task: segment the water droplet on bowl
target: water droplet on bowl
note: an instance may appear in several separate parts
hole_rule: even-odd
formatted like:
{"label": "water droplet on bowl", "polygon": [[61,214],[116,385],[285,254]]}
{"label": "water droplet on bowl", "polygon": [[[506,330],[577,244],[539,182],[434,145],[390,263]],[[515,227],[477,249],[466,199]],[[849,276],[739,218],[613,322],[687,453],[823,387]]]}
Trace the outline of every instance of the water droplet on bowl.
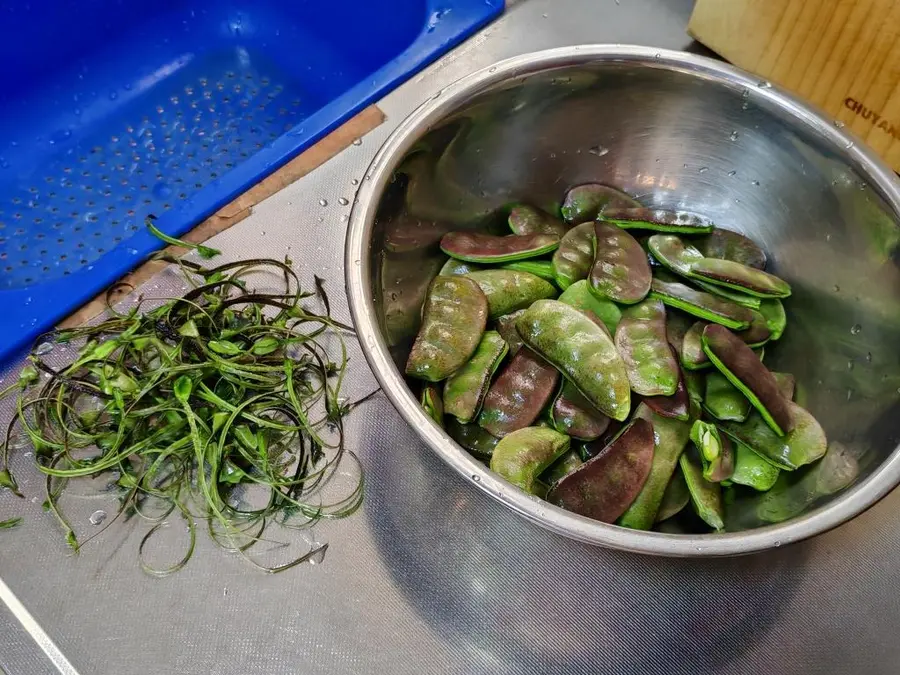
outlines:
{"label": "water droplet on bowl", "polygon": [[707,172],[708,171],[708,167],[701,167],[698,169],[698,173],[702,174]]}
{"label": "water droplet on bowl", "polygon": [[760,185],[760,182],[757,180],[754,180],[750,182],[753,184],[751,185],[758,186]]}
{"label": "water droplet on bowl", "polygon": [[738,131],[734,130],[735,131],[732,131],[729,137],[730,141],[735,141],[738,139],[739,135]]}
{"label": "water droplet on bowl", "polygon": [[352,179],[351,180],[351,185],[355,186],[359,185],[359,180],[355,178],[354,178]]}
{"label": "water droplet on bowl", "polygon": [[599,145],[595,145],[589,149],[589,153],[598,156],[603,156],[609,153],[609,149],[603,146]]}
{"label": "water droplet on bowl", "polygon": [[839,120],[834,120],[833,124],[834,124],[835,127],[840,129],[845,127],[845,123]]}
{"label": "water droplet on bowl", "polygon": [[764,89],[768,89],[772,88],[772,84],[768,81],[760,81],[757,85],[759,88]]}
{"label": "water droplet on bowl", "polygon": [[480,476],[473,474],[471,477],[474,482],[480,482]]}
{"label": "water droplet on bowl", "polygon": [[736,170],[732,170],[727,173],[728,177],[732,177],[736,175]]}
{"label": "water droplet on bowl", "polygon": [[850,329],[850,331],[852,335],[857,335],[861,332],[862,328],[862,326],[858,323],[853,325]]}
{"label": "water droplet on bowl", "polygon": [[328,205],[328,201],[325,199],[323,198],[318,200],[320,201],[318,202],[320,206],[325,207]]}
{"label": "water droplet on bowl", "polygon": [[833,291],[837,293],[838,292],[841,290],[839,285],[835,284],[833,288]]}
{"label": "water droplet on bowl", "polygon": [[338,199],[338,201],[339,205],[344,206],[349,205],[349,201],[346,197],[342,197]]}

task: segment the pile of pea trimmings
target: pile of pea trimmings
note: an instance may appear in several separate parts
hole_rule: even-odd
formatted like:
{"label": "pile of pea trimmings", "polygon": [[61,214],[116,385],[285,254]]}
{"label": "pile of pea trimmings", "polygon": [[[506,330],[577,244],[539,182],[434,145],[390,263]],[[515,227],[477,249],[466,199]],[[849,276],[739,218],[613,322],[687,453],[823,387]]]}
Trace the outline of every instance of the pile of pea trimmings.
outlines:
{"label": "pile of pea trimmings", "polygon": [[450,232],[440,242],[449,259],[428,289],[421,327],[405,368],[408,375],[423,380],[422,406],[457,442],[510,482],[561,507],[598,520],[645,530],[693,505],[696,527],[723,531],[727,506],[739,491],[769,491],[780,473],[817,461],[826,452],[826,436],[812,415],[793,401],[794,377],[769,371],[762,363],[764,344],[781,338],[787,319],[780,299],[790,295],[789,284],[763,270],[767,255],[752,241],[694,214],[645,208],[620,190],[589,183],[569,190],[561,210],[563,220],[522,203],[509,208],[510,236],[497,236],[470,231]]}

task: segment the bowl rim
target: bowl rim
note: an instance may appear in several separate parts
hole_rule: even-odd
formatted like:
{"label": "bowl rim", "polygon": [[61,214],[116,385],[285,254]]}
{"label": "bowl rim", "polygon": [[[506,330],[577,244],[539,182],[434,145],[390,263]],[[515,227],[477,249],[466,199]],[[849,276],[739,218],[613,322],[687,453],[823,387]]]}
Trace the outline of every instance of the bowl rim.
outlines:
{"label": "bowl rim", "polygon": [[786,545],[828,531],[870,508],[900,482],[900,446],[896,447],[874,472],[829,503],[782,523],[734,533],[689,535],[639,531],[603,523],[564,510],[523,491],[499,477],[465,451],[423,411],[392,360],[377,317],[372,286],[371,241],[379,199],[400,160],[421,135],[458,108],[467,98],[501,83],[555,68],[597,62],[622,62],[675,71],[715,81],[728,87],[750,91],[748,98],[779,107],[844,153],[900,218],[900,183],[891,169],[855,136],[831,121],[813,107],[768,82],[728,64],[692,53],[630,45],[586,44],[534,52],[506,59],[463,77],[433,95],[403,120],[384,142],[368,168],[351,212],[345,243],[345,281],[350,310],[364,354],[378,382],[398,412],[428,446],[464,478],[510,509],[547,529],[579,541],[632,552],[673,557],[702,557],[741,555]]}

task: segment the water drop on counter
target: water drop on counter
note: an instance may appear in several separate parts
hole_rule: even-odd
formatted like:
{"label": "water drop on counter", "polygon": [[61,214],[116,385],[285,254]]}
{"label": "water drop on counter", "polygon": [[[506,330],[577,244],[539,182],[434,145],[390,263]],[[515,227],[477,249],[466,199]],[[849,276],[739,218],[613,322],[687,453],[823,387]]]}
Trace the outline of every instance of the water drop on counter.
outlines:
{"label": "water drop on counter", "polygon": [[326,199],[322,198],[318,202],[320,206],[325,207],[328,205],[328,201]]}
{"label": "water drop on counter", "polygon": [[346,198],[342,197],[338,199],[338,201],[339,205],[343,206],[347,206],[349,204],[349,200]]}
{"label": "water drop on counter", "polygon": [[862,328],[862,326],[858,323],[853,325],[850,329],[850,331],[852,335],[857,335],[861,332]]}
{"label": "water drop on counter", "polygon": [[357,146],[361,146],[362,144],[362,139],[358,138],[352,142],[352,145]]}
{"label": "water drop on counter", "polygon": [[97,510],[90,516],[89,520],[91,524],[96,526],[99,525],[106,520],[107,516],[106,512],[102,510]]}
{"label": "water drop on counter", "polygon": [[351,180],[351,185],[355,186],[359,185],[359,180],[355,178],[354,178],[352,179]]}
{"label": "water drop on counter", "polygon": [[834,124],[835,127],[840,129],[845,127],[845,123],[839,120],[834,120],[833,124]]}
{"label": "water drop on counter", "polygon": [[320,564],[324,561],[326,552],[328,547],[327,544],[322,544],[316,543],[312,546],[316,547],[308,560],[310,565],[315,565]]}
{"label": "water drop on counter", "polygon": [[38,355],[44,355],[52,352],[54,348],[54,344],[51,342],[42,342],[33,352]]}

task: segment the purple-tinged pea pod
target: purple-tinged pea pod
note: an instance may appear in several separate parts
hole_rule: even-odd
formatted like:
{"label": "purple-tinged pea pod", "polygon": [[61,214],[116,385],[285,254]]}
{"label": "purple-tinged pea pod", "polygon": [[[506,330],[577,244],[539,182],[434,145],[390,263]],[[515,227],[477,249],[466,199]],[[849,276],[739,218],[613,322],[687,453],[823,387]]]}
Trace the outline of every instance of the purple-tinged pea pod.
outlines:
{"label": "purple-tinged pea pod", "polygon": [[466,276],[478,284],[488,301],[490,319],[495,319],[515,311],[529,307],[535,300],[556,297],[557,289],[552,283],[526,272],[504,269],[486,269],[472,272]]}
{"label": "purple-tinged pea pod", "polygon": [[698,452],[703,468],[703,478],[711,482],[717,483],[730,479],[733,473],[735,460],[733,445],[728,437],[720,433],[715,425],[701,420],[696,420],[692,426],[690,436]]}
{"label": "purple-tinged pea pod", "polygon": [[680,355],[685,335],[690,328],[695,322],[694,318],[679,311],[671,309],[668,309],[666,313],[666,332],[668,341],[678,355]]}
{"label": "purple-tinged pea pod", "polygon": [[787,470],[793,470],[815,461],[824,455],[827,448],[827,440],[824,432],[818,422],[807,410],[792,402],[786,402],[795,426],[784,436],[778,436],[758,413],[753,412],[744,423],[728,422],[720,422],[718,427],[735,441],[742,443],[774,465]]}
{"label": "purple-tinged pea pod", "polygon": [[685,211],[673,211],[664,209],[641,207],[619,208],[609,207],[603,210],[601,217],[605,220],[611,222],[624,229],[638,229],[672,233],[699,234],[709,233],[714,230],[715,226],[711,220],[703,216]]}
{"label": "purple-tinged pea pod", "polygon": [[645,253],[638,242],[628,233],[607,222],[599,221],[594,224],[594,260],[589,276],[590,288],[592,292],[600,297],[624,304],[634,304],[644,299],[650,290],[652,275]]}
{"label": "purple-tinged pea pod", "polygon": [[448,414],[455,416],[462,423],[470,423],[479,413],[493,375],[508,352],[508,345],[497,331],[486,331],[471,359],[445,381],[443,393],[444,411]]}
{"label": "purple-tinged pea pod", "polygon": [[705,320],[714,322],[735,330],[742,330],[749,327],[753,320],[753,316],[750,309],[707,293],[695,290],[681,283],[665,281],[659,278],[654,278],[651,285],[650,295],[663,301],[666,305],[683,311]]}
{"label": "purple-tinged pea pod", "polygon": [[441,250],[448,255],[459,260],[478,263],[501,263],[537,257],[552,252],[558,248],[560,240],[559,236],[546,234],[500,236],[471,231],[456,231],[446,234],[441,240]]}
{"label": "purple-tinged pea pod", "polygon": [[683,453],[679,460],[680,466],[690,493],[691,501],[695,511],[700,518],[716,531],[724,530],[724,509],[721,486],[704,478],[700,462],[695,452],[692,449]]}
{"label": "purple-tinged pea pod", "polygon": [[656,524],[669,519],[681,512],[690,500],[690,494],[683,474],[679,467],[674,472],[665,490],[656,518]]}
{"label": "purple-tinged pea pod", "polygon": [[538,488],[537,482],[538,476],[542,473],[560,457],[569,450],[571,440],[567,436],[547,427],[525,427],[512,432],[500,440],[494,449],[490,463],[490,468],[511,483],[527,492],[535,494]]}
{"label": "purple-tinged pea pod", "polygon": [[547,260],[523,260],[502,264],[501,269],[518,271],[528,273],[539,277],[547,281],[556,284],[556,279],[552,262]]}
{"label": "purple-tinged pea pod", "polygon": [[550,234],[562,237],[570,228],[560,220],[542,210],[527,204],[516,204],[509,210],[508,223],[511,231],[517,235]]}
{"label": "purple-tinged pea pod", "polygon": [[679,367],[679,377],[676,389],[672,395],[666,396],[649,396],[643,398],[643,402],[657,414],[661,416],[686,421],[691,418],[691,409],[690,400],[683,373]]}
{"label": "purple-tinged pea pod", "polygon": [[450,257],[441,268],[439,274],[446,276],[459,276],[466,275],[472,272],[484,269],[482,265],[459,260]]}
{"label": "purple-tinged pea pod", "polygon": [[756,354],[735,335],[723,327],[712,324],[704,328],[702,336],[703,349],[715,367],[736,387],[746,396],[777,435],[783,436],[791,429],[793,422],[787,400],[781,394],[774,376],[761,362]]}
{"label": "purple-tinged pea pod", "polygon": [[772,372],[773,376],[775,379],[779,390],[784,398],[789,401],[793,400],[794,398],[796,386],[796,381],[794,375],[789,373]]}
{"label": "purple-tinged pea pod", "polygon": [[567,510],[607,523],[615,522],[632,504],[643,489],[650,473],[654,458],[654,428],[647,420],[638,418],[628,425],[618,437],[595,457],[586,462],[553,485],[547,495],[548,501]]}
{"label": "purple-tinged pea pod", "polygon": [[387,342],[392,347],[404,344],[416,335],[421,325],[423,307],[431,281],[438,273],[444,257],[398,256],[387,254],[382,258],[379,294],[381,299]]}
{"label": "purple-tinged pea pod", "polygon": [[755,242],[741,234],[727,229],[717,228],[707,235],[697,240],[695,244],[705,257],[729,260],[761,270],[765,268],[767,260],[765,252]]}
{"label": "purple-tinged pea pod", "polygon": [[541,482],[549,486],[559,481],[585,463],[576,451],[570,449],[542,473],[539,478]]}
{"label": "purple-tinged pea pod", "polygon": [[613,335],[622,316],[622,312],[616,304],[610,300],[598,297],[591,292],[587,280],[581,280],[571,285],[559,296],[558,300],[584,312],[589,312],[601,320],[611,335]]}
{"label": "purple-tinged pea pod", "polygon": [[690,423],[657,415],[647,406],[642,403],[637,408],[634,415],[635,419],[644,419],[652,424],[654,439],[654,454],[650,473],[640,493],[631,505],[618,520],[618,524],[632,529],[649,530],[655,522],[666,489],[671,479],[683,450],[689,441]]}
{"label": "purple-tinged pea pod", "polygon": [[564,219],[570,224],[574,225],[595,220],[602,211],[615,207],[636,208],[642,207],[639,202],[620,190],[605,185],[594,183],[590,183],[573,187],[566,193],[561,210]]}
{"label": "purple-tinged pea pod", "polygon": [[776,340],[780,339],[786,327],[786,314],[783,305],[780,300],[776,299],[762,300],[759,310],[760,314],[764,317],[767,327],[770,332],[770,340]]}
{"label": "purple-tinged pea pod", "polygon": [[791,293],[790,285],[785,281],[771,274],[742,264],[727,260],[712,258],[705,258],[692,266],[691,271],[692,277],[696,278],[746,294],[766,298],[781,298],[788,297]]}
{"label": "purple-tinged pea pod", "polygon": [[483,461],[489,461],[497,444],[500,439],[494,436],[476,424],[463,424],[451,416],[446,419],[445,426],[447,432],[458,444],[477,458]]}
{"label": "purple-tinged pea pod", "polygon": [[420,403],[425,413],[440,426],[444,427],[444,408],[439,387],[433,383],[425,383],[422,389],[420,399]]}
{"label": "purple-tinged pea pod", "polygon": [[497,318],[495,322],[497,331],[506,342],[509,348],[509,355],[513,356],[517,353],[524,343],[516,327],[516,323],[519,317],[523,314],[525,310],[519,310]]}
{"label": "purple-tinged pea pod", "polygon": [[594,408],[577,389],[574,385],[564,378],[560,389],[553,402],[550,411],[551,423],[555,429],[574,438],[585,441],[592,441],[601,436],[609,426],[610,418]]}
{"label": "purple-tinged pea pod", "polygon": [[559,246],[553,255],[551,262],[557,284],[564,290],[579,280],[586,279],[590,272],[594,259],[594,222],[586,222],[572,228],[561,238]]}
{"label": "purple-tinged pea pod", "polygon": [[475,281],[466,277],[452,276],[438,276],[431,282],[424,305],[422,323],[406,364],[406,374],[427,381],[436,382],[446,379],[469,360],[480,342],[488,317],[488,300]]}
{"label": "purple-tinged pea pod", "polygon": [[777,480],[781,470],[776,466],[759,455],[744,444],[733,439],[735,454],[734,469],[729,480],[733,483],[750,487],[758,491],[766,491],[772,488]]}
{"label": "purple-tinged pea pod", "polygon": [[630,388],[625,366],[611,338],[593,319],[575,308],[555,300],[538,300],[517,320],[517,328],[525,343],[563,373],[579,390],[595,408],[612,418],[621,421],[628,416],[631,401]]}
{"label": "purple-tinged pea pod", "polygon": [[699,419],[702,415],[705,390],[705,382],[706,378],[703,374],[682,369],[683,380],[688,396],[689,402],[690,420]]}
{"label": "purple-tinged pea pod", "polygon": [[703,402],[704,408],[709,415],[717,420],[742,422],[746,420],[752,407],[749,400],[723,375],[717,371],[712,371],[706,377],[705,393]]}
{"label": "purple-tinged pea pod", "polygon": [[632,390],[643,397],[672,396],[676,391],[680,377],[678,363],[666,338],[665,307],[659,299],[648,299],[625,309],[615,334],[615,344],[624,362]]}
{"label": "purple-tinged pea pod", "polygon": [[690,281],[702,291],[718,296],[742,306],[755,310],[759,309],[762,303],[760,298],[744,294],[725,287],[709,283],[693,276]]}
{"label": "purple-tinged pea pod", "polygon": [[512,358],[490,386],[477,423],[493,435],[501,438],[514,431],[531,426],[548,403],[556,390],[560,375],[556,369],[529,349],[523,348]]}
{"label": "purple-tinged pea pod", "polygon": [[[679,356],[683,365],[692,370],[696,370],[708,367],[712,365],[702,347],[702,332],[708,324],[699,320],[693,324],[683,337],[682,348]],[[760,347],[769,339],[770,333],[765,321],[760,313],[751,310],[753,318],[750,327],[734,334],[743,342],[752,348]]]}

